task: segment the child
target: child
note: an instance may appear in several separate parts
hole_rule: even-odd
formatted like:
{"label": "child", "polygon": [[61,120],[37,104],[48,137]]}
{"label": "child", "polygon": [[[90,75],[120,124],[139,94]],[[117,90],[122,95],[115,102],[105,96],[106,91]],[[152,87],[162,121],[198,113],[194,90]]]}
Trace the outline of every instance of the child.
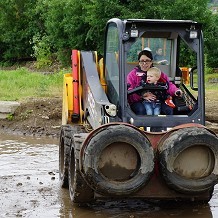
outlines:
{"label": "child", "polygon": [[159,115],[161,110],[161,104],[163,104],[165,103],[171,107],[174,108],[175,106],[172,101],[172,97],[167,94],[167,91],[169,87],[169,83],[161,78],[161,70],[155,67],[151,67],[153,68],[148,69],[147,74],[147,79],[146,84],[148,84],[152,87],[155,88],[155,86],[158,88],[158,86],[164,88],[164,89],[155,89],[147,90],[142,93],[142,98],[146,96],[146,93],[150,92],[150,93],[154,94],[155,98],[152,100],[143,100],[143,102],[142,102],[146,110],[147,115]]}

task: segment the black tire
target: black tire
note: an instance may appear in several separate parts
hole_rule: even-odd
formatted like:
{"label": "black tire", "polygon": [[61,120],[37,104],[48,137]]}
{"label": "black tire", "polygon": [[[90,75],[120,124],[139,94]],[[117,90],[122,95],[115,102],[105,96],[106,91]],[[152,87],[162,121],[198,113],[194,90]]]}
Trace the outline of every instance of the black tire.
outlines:
{"label": "black tire", "polygon": [[[154,151],[149,141],[145,135],[137,129],[124,125],[113,125],[105,127],[94,136],[91,139],[87,145],[85,150],[82,164],[83,164],[84,175],[90,186],[98,193],[110,195],[115,195],[119,196],[124,195],[128,195],[138,190],[149,181],[154,169]],[[133,148],[136,154],[137,165],[136,167],[128,178],[122,181],[120,179],[119,181],[108,178],[102,172],[99,166],[100,159],[103,152],[107,149],[112,145],[118,145],[118,144],[126,146],[126,145],[132,149]],[[108,167],[107,172],[112,172],[116,173],[116,169]]]}
{"label": "black tire", "polygon": [[94,199],[94,191],[88,186],[86,182],[83,178],[79,169],[79,161],[76,157],[75,152],[75,150],[73,146],[71,148],[71,152],[69,164],[69,186],[70,198],[73,203],[86,203],[84,204],[91,203]]}
{"label": "black tire", "polygon": [[[211,198],[211,191],[217,182],[217,172],[214,171],[217,169],[218,145],[218,138],[207,130],[203,128],[192,127],[188,128],[181,129],[172,133],[163,143],[159,148],[160,152],[159,156],[160,164],[160,170],[162,175],[168,186],[179,192],[187,194],[196,194],[205,192],[209,192],[210,194],[209,198]],[[203,156],[202,159],[192,156],[192,154],[196,154],[199,150]],[[181,169],[182,164],[187,165],[187,168]],[[201,162],[206,165],[202,166],[201,167]],[[206,161],[204,161],[204,157],[207,157]],[[192,166],[197,169],[191,169]],[[192,165],[189,163],[193,163]]]}
{"label": "black tire", "polygon": [[79,126],[64,125],[61,127],[61,131],[59,143],[59,179],[62,187],[64,188],[68,188],[68,173],[69,159],[70,151],[73,139],[73,136],[74,134],[80,132],[84,132],[83,127]]}

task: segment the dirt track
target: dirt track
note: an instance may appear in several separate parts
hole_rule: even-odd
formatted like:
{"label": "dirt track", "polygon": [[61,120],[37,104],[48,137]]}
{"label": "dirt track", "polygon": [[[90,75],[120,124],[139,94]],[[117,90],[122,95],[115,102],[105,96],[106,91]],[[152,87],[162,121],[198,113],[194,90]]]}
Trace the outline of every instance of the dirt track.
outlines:
{"label": "dirt track", "polygon": [[62,108],[62,99],[59,97],[55,98],[29,98],[24,101],[20,102],[21,104],[19,108],[15,112],[14,116],[12,120],[0,120],[0,129],[9,132],[15,132],[20,133],[26,135],[43,135],[55,137],[59,136],[60,128],[61,124]]}

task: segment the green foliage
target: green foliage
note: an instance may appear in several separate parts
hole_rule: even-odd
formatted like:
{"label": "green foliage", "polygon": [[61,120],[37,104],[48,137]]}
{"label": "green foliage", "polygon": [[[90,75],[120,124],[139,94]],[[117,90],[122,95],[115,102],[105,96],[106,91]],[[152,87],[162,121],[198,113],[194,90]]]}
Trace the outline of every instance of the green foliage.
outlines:
{"label": "green foliage", "polygon": [[206,66],[205,70],[205,74],[211,74],[215,73],[213,69],[214,68],[207,68]]}
{"label": "green foliage", "polygon": [[208,0],[172,0],[154,0],[147,1],[141,0],[136,1],[132,0],[79,0],[34,0],[6,0],[0,2],[0,27],[1,31],[0,40],[0,61],[9,61],[32,57],[36,58],[38,67],[51,64],[54,55],[65,65],[71,64],[70,55],[72,49],[85,50],[96,50],[99,54],[103,54],[105,24],[110,18],[117,17],[122,19],[127,18],[183,19],[185,20],[189,19],[203,23],[204,28],[205,46],[205,51],[207,54],[207,65],[210,67],[217,67],[218,59],[218,22],[217,15],[213,15],[208,7]]}
{"label": "green foliage", "polygon": [[12,114],[8,114],[6,118],[7,120],[12,121],[14,117],[14,115]]}
{"label": "green foliage", "polygon": [[47,67],[45,66],[50,66],[52,63],[52,59],[51,46],[49,40],[47,36],[44,36],[40,37],[39,35],[35,35],[37,36],[34,36],[31,44],[33,45],[33,50],[34,52],[33,57],[35,57],[37,62],[36,63],[36,67],[38,68]]}
{"label": "green foliage", "polygon": [[205,39],[205,52],[207,55],[207,63],[206,61],[207,66],[214,68],[217,68],[218,66],[218,15],[214,15],[210,17],[211,21],[212,22],[208,22],[207,27],[205,31],[206,36]]}
{"label": "green foliage", "polygon": [[31,16],[28,12],[30,8],[35,7],[35,3],[32,2],[32,0],[6,0],[0,2],[0,11],[1,9],[0,18],[0,27],[1,31],[0,40],[0,46],[2,53],[0,57],[1,59],[6,61],[11,60],[20,60],[18,59],[29,57],[31,53],[31,47],[29,43],[29,40],[31,37],[33,27],[31,27],[32,23],[29,22]]}

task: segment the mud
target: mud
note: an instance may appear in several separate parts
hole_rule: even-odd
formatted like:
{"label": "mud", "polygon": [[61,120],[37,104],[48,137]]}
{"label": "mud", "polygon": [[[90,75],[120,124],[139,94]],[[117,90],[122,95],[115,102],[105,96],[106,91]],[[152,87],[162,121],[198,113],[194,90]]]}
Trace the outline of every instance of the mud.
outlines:
{"label": "mud", "polygon": [[[68,190],[62,189],[59,184],[58,165],[58,139],[60,132],[61,120],[62,100],[60,96],[56,98],[30,98],[20,102],[21,106],[16,111],[12,119],[6,120],[0,120],[0,212],[0,217],[49,217],[53,218],[58,217],[76,217],[81,218],[104,217],[116,218],[125,217],[130,218],[143,217],[154,218],[158,217],[165,218],[171,217],[180,218],[196,218],[213,218],[218,217],[218,187],[215,187],[214,195],[209,204],[197,206],[180,206],[150,204],[146,202],[136,201],[103,202],[102,204],[90,205],[86,209],[70,203]],[[207,92],[206,103],[206,123],[207,127],[218,133],[218,112],[217,114],[218,97],[213,93]]]}
{"label": "mud", "polygon": [[62,100],[61,96],[56,98],[28,98],[20,102],[20,107],[18,107],[13,116],[8,118],[4,120],[0,120],[0,130],[5,132],[18,134],[25,135],[40,136],[59,137],[60,131],[62,112]]}
{"label": "mud", "polygon": [[78,205],[71,204],[68,191],[60,187],[58,171],[58,138],[45,137],[27,136],[8,134],[0,132],[0,209],[0,217],[34,217],[46,217],[50,218],[62,217],[85,218],[92,218],[96,217],[103,218],[137,218],[141,217],[156,218],[156,217],[167,218],[171,217],[178,218],[213,218],[218,217],[218,187],[215,187],[214,195],[209,204],[192,206],[188,205],[168,204],[160,205],[155,202],[151,203],[140,201],[129,201],[125,200],[115,201],[99,202],[94,205],[89,205],[86,207],[81,207]]}

